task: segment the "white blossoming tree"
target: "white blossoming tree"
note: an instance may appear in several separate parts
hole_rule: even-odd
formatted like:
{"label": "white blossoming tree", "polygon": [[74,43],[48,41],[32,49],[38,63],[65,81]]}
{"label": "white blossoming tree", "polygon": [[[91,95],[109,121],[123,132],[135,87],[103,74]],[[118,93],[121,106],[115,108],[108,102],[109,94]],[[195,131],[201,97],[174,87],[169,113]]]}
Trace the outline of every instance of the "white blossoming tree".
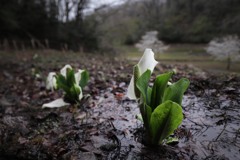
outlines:
{"label": "white blossoming tree", "polygon": [[211,54],[212,55],[217,59],[222,60],[227,60],[227,70],[229,70],[231,65],[232,60],[233,61],[236,61],[240,59],[240,41],[238,37],[237,36],[233,36],[229,35],[222,38],[217,38],[210,41],[207,48],[206,49],[207,53]]}
{"label": "white blossoming tree", "polygon": [[169,46],[164,45],[164,43],[162,41],[158,40],[157,36],[158,32],[156,31],[148,31],[150,32],[146,32],[146,34],[142,36],[142,38],[140,42],[135,45],[141,52],[145,50],[145,48],[150,48],[156,53],[161,53],[168,49]]}

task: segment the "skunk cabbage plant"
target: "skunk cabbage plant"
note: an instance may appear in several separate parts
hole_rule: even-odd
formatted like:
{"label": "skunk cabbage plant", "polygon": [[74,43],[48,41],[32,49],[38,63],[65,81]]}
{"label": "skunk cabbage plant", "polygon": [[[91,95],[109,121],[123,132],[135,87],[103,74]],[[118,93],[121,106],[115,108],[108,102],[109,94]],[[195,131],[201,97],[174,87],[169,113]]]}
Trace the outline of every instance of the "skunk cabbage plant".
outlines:
{"label": "skunk cabbage plant", "polygon": [[[152,87],[149,86],[149,81],[154,67],[155,67],[156,63],[153,56],[154,56],[153,52],[149,49],[147,49],[144,54],[145,58],[142,58],[145,62],[140,63],[136,66],[134,66],[134,79],[134,84],[129,83],[133,86],[133,91],[130,93],[134,94],[138,101],[141,115],[144,125],[146,132],[147,139],[146,140],[149,145],[156,145],[164,143],[164,140],[168,138],[178,127],[181,123],[183,119],[182,108],[181,106],[183,95],[190,83],[188,79],[184,78],[181,79],[175,83],[168,83],[174,72],[168,72],[157,76]],[[153,68],[149,68],[147,67],[146,71],[138,73],[141,67],[141,64],[147,64],[145,63],[154,64]],[[150,52],[152,54],[145,55],[146,52]],[[128,98],[132,99],[133,95]],[[136,78],[135,75],[139,75]]]}
{"label": "skunk cabbage plant", "polygon": [[133,71],[133,77],[131,79],[130,84],[128,88],[127,95],[130,99],[136,99],[140,98],[140,93],[136,87],[136,83],[138,78],[147,70],[149,69],[152,73],[154,69],[158,62],[154,59],[154,54],[152,50],[152,49],[147,48],[144,53],[138,64],[134,66]]}
{"label": "skunk cabbage plant", "polygon": [[89,79],[89,75],[87,71],[83,70],[78,70],[78,72],[74,73],[74,71],[70,65],[66,65],[60,70],[60,74],[56,74],[55,72],[50,72],[47,78],[46,84],[46,88],[51,90],[56,89],[62,89],[64,92],[64,97],[63,99],[61,98],[45,104],[41,107],[45,108],[46,107],[51,108],[60,107],[80,102],[83,96],[82,89],[82,88],[86,86]]}

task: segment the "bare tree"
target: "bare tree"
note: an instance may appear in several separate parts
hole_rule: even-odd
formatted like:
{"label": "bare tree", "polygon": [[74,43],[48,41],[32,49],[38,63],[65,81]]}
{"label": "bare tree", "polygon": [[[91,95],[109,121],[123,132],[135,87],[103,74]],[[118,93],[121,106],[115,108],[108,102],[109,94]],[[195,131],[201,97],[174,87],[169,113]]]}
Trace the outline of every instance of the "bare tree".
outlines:
{"label": "bare tree", "polygon": [[76,0],[76,6],[77,4],[76,8],[77,6],[76,11],[76,22],[78,23],[82,21],[83,15],[83,11],[85,8],[87,4],[88,0]]}
{"label": "bare tree", "polygon": [[59,15],[59,19],[62,21],[69,22],[70,20],[70,18],[75,19],[78,21],[79,20],[82,18],[82,14],[83,10],[86,6],[88,2],[88,0],[58,0],[57,5],[58,3]]}

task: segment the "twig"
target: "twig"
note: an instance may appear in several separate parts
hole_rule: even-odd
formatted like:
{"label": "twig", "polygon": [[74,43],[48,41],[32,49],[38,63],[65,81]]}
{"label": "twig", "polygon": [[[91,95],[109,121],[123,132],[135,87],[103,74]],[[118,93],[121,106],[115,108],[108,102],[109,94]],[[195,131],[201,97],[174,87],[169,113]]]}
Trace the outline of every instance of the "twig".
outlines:
{"label": "twig", "polygon": [[227,125],[227,124],[226,122],[223,129],[214,141],[215,142],[216,142],[225,130]]}

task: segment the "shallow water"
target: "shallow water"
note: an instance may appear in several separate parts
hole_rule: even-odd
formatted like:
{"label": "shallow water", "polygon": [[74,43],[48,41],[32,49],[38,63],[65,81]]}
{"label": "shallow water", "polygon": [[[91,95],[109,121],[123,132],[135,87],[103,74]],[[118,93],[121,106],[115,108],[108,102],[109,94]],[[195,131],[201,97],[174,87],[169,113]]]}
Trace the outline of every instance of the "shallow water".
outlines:
{"label": "shallow water", "polygon": [[[195,159],[199,159],[211,157],[227,159],[237,159],[239,155],[240,140],[239,135],[240,131],[239,126],[240,120],[237,105],[238,103],[234,100],[230,100],[224,96],[220,96],[214,99],[209,99],[208,96],[198,97],[194,95],[185,95],[183,101],[183,111],[185,117],[181,126],[180,125],[180,130],[184,130],[184,135],[179,138],[179,143],[174,146],[176,152],[182,152],[186,155],[187,154]],[[142,123],[136,119],[136,115],[139,114],[139,110],[135,101],[131,101],[124,97],[120,100],[116,98],[114,94],[109,90],[107,94],[107,98],[101,99],[98,107],[94,108],[96,113],[105,113],[98,115],[98,119],[104,119],[102,123],[111,123],[111,126],[115,129],[115,133],[121,143],[120,152],[127,154],[127,157],[135,158],[143,152],[142,148],[147,148],[142,144],[141,135],[143,133],[136,133],[142,127]],[[212,91],[211,91],[204,92],[211,95]],[[190,148],[192,153],[188,153]],[[125,153],[127,149],[129,153]]]}
{"label": "shallow water", "polygon": [[[230,104],[237,104],[235,100],[231,101],[220,96],[218,99],[198,98],[195,96],[185,96],[183,103],[184,108],[186,117],[182,124],[191,131],[192,135],[191,143],[195,143],[202,151],[202,153],[198,153],[199,158],[205,158],[214,155],[231,159],[237,159],[239,156],[239,142],[240,144],[239,131],[240,127],[239,126],[240,120],[237,106],[233,106]],[[184,146],[185,144],[184,142],[180,142],[179,146]],[[215,108],[210,107],[215,105]],[[220,108],[216,108],[217,105]],[[208,105],[211,104],[211,106]]]}

